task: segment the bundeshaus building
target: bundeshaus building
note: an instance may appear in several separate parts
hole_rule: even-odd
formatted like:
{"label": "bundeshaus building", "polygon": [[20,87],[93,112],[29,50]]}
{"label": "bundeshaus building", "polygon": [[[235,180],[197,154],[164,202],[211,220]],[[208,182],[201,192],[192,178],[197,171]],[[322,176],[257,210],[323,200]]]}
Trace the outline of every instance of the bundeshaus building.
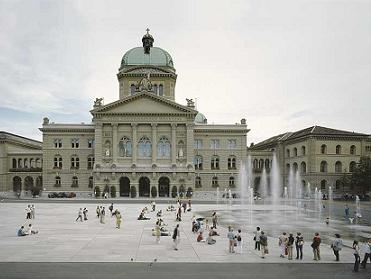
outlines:
{"label": "bundeshaus building", "polygon": [[[119,86],[119,100],[105,105],[100,97],[96,99],[90,112],[93,118],[91,124],[67,124],[51,122],[48,118],[44,118],[42,128],[43,139],[41,143],[3,132],[4,137],[13,137],[16,141],[28,141],[16,152],[4,154],[5,162],[1,183],[1,192],[29,192],[37,186],[46,192],[75,192],[79,195],[89,195],[106,192],[113,196],[160,197],[170,197],[180,193],[189,196],[194,193],[215,190],[217,186],[223,188],[235,187],[240,162],[246,159],[246,136],[248,131],[245,119],[240,120],[238,124],[226,125],[208,124],[204,115],[198,112],[192,99],[186,99],[186,106],[175,102],[175,92],[177,76],[173,59],[169,53],[161,48],[154,46],[154,38],[147,32],[142,39],[142,46],[130,49],[124,55],[117,75]],[[13,145],[9,140],[6,146]]]}

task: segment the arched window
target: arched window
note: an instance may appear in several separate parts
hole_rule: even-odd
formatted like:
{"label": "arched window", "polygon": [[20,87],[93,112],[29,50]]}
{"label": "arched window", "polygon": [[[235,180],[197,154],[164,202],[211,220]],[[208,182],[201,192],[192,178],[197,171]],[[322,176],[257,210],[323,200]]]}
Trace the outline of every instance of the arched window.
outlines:
{"label": "arched window", "polygon": [[75,155],[71,157],[71,169],[79,169],[79,158]]}
{"label": "arched window", "polygon": [[94,180],[93,176],[90,176],[89,179],[88,187],[91,188],[93,188]]}
{"label": "arched window", "polygon": [[260,159],[259,162],[259,169],[262,170],[264,166],[264,159]]}
{"label": "arched window", "polygon": [[295,174],[298,170],[298,165],[295,161],[295,163],[293,163],[293,170]]}
{"label": "arched window", "polygon": [[229,179],[229,187],[234,187],[235,185],[235,180],[233,176],[232,175]]}
{"label": "arched window", "polygon": [[140,139],[138,147],[138,151],[139,157],[151,157],[152,151],[152,147],[151,142],[148,137],[144,136]]}
{"label": "arched window", "polygon": [[24,160],[24,168],[28,168],[29,167],[28,163],[28,159],[26,157]]}
{"label": "arched window", "polygon": [[71,187],[78,187],[78,177],[77,176],[73,176],[72,181],[72,183]]}
{"label": "arched window", "polygon": [[154,84],[153,89],[154,94],[157,95],[158,93],[158,85],[156,84]]}
{"label": "arched window", "polygon": [[87,169],[93,169],[94,167],[95,160],[94,156],[90,155],[89,157],[88,155],[87,162]]}
{"label": "arched window", "polygon": [[258,169],[258,160],[256,159],[254,159],[253,163],[253,167],[255,170]]}
{"label": "arched window", "polygon": [[230,156],[228,159],[228,169],[236,169],[236,157],[234,156]]}
{"label": "arched window", "polygon": [[341,173],[342,171],[342,163],[339,161],[338,160],[335,164],[335,172],[337,173]]}
{"label": "arched window", "polygon": [[54,168],[57,168],[61,169],[62,167],[62,157],[58,155],[57,154],[54,158]]}
{"label": "arched window", "polygon": [[294,155],[295,157],[298,156],[298,152],[296,146],[294,149]]}
{"label": "arched window", "polygon": [[30,160],[30,168],[35,168],[35,161],[32,157]]}
{"label": "arched window", "polygon": [[42,162],[41,164],[42,160],[40,158],[36,158],[35,163],[36,168],[41,168],[42,166]]}
{"label": "arched window", "polygon": [[215,175],[212,179],[212,187],[216,187],[220,184],[218,184],[218,179]]}
{"label": "arched window", "polygon": [[290,165],[288,162],[286,165],[286,173],[289,173],[290,171]]}
{"label": "arched window", "polygon": [[60,187],[61,185],[61,177],[60,176],[56,176],[55,179],[55,185],[53,186],[57,187]]}
{"label": "arched window", "polygon": [[136,94],[135,93],[136,86],[133,84],[131,84],[130,89],[131,96],[132,95]]}
{"label": "arched window", "polygon": [[158,94],[159,96],[163,96],[164,94],[164,89],[162,84],[160,84],[158,90]]}
{"label": "arched window", "polygon": [[352,155],[356,155],[356,146],[354,145],[353,144],[350,148],[350,154]]}
{"label": "arched window", "polygon": [[321,154],[327,154],[327,147],[324,143],[321,147]]}
{"label": "arched window", "polygon": [[132,142],[128,137],[124,136],[125,137],[121,138],[119,145],[119,155],[122,157],[132,157]]}
{"label": "arched window", "polygon": [[14,157],[12,160],[12,168],[15,169],[17,168],[17,161]]}
{"label": "arched window", "polygon": [[290,157],[290,149],[287,149],[286,152],[286,157]]}
{"label": "arched window", "polygon": [[341,145],[337,145],[336,148],[336,154],[341,154],[342,150]]}
{"label": "arched window", "polygon": [[219,157],[216,155],[214,155],[211,160],[211,169],[219,169]]}
{"label": "arched window", "polygon": [[104,146],[104,156],[109,157],[111,156],[111,142],[108,140],[106,140]]}
{"label": "arched window", "polygon": [[269,159],[266,159],[265,162],[265,168],[268,169],[270,168],[270,163]]}
{"label": "arched window", "polygon": [[306,173],[306,164],[307,163],[303,162],[301,164],[301,173]]}
{"label": "arched window", "polygon": [[170,141],[165,137],[161,137],[159,141],[158,142],[157,151],[159,159],[160,158],[169,158],[170,156],[171,148]]}
{"label": "arched window", "polygon": [[326,180],[322,180],[321,183],[321,190],[326,190],[327,185],[327,181]]}
{"label": "arched window", "polygon": [[306,148],[307,147],[303,146],[301,148],[301,154],[304,155],[306,154]]}
{"label": "arched window", "polygon": [[335,188],[336,190],[340,190],[340,189],[343,185],[342,181],[340,180],[336,180],[335,184]]}
{"label": "arched window", "polygon": [[327,162],[326,161],[322,161],[320,164],[320,172],[327,172]]}
{"label": "arched window", "polygon": [[197,188],[202,187],[201,178],[202,177],[198,176],[195,178],[195,187]]}
{"label": "arched window", "polygon": [[196,170],[202,170],[203,168],[203,161],[202,156],[198,155],[194,157],[194,166]]}
{"label": "arched window", "polygon": [[351,163],[350,161],[349,168],[349,172],[354,172],[356,168],[356,162],[352,161]]}
{"label": "arched window", "polygon": [[23,168],[23,160],[22,159],[18,159],[18,168]]}

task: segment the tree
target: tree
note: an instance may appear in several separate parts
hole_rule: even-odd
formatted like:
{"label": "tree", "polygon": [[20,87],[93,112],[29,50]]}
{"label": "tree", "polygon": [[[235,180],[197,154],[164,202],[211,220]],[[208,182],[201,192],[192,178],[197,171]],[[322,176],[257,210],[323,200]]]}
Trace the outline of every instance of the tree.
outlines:
{"label": "tree", "polygon": [[351,182],[352,184],[359,193],[364,194],[365,194],[371,190],[371,158],[369,157],[361,157],[359,162],[356,166],[354,172],[352,173]]}
{"label": "tree", "polygon": [[154,186],[152,186],[151,189],[151,194],[152,198],[156,198],[157,196],[157,188]]}
{"label": "tree", "polygon": [[175,185],[172,187],[171,196],[172,198],[176,198],[177,196],[177,188]]}

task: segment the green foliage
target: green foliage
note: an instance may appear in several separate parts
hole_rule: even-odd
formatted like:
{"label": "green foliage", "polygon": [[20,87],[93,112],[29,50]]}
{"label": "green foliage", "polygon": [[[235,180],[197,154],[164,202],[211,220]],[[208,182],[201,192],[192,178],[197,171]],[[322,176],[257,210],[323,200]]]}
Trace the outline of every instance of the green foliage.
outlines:
{"label": "green foliage", "polygon": [[131,186],[130,190],[131,198],[135,198],[137,194],[137,192],[135,186]]}
{"label": "green foliage", "polygon": [[156,198],[157,196],[157,187],[153,186],[151,188],[151,196],[152,198]]}
{"label": "green foliage", "polygon": [[356,190],[358,192],[365,194],[370,191],[371,191],[371,158],[369,157],[361,157],[360,161],[359,162],[355,168],[354,172],[352,173],[351,182],[353,186]]}
{"label": "green foliage", "polygon": [[176,198],[177,196],[177,187],[175,186],[173,186],[171,192],[171,196],[172,198]]}
{"label": "green foliage", "polygon": [[111,196],[112,198],[116,198],[116,187],[115,186],[111,186],[110,191],[111,189]]}

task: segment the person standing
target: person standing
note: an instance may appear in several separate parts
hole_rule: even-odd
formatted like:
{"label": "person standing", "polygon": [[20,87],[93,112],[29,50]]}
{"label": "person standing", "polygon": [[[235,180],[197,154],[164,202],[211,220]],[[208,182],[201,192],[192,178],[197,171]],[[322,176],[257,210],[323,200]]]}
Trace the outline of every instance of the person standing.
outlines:
{"label": "person standing", "polygon": [[265,258],[265,255],[268,254],[268,244],[267,237],[263,231],[261,231],[260,237],[260,241],[262,256],[262,258]]}
{"label": "person standing", "polygon": [[344,211],[345,209],[345,216],[348,220],[349,216],[349,209],[350,211],[348,204],[346,204],[345,207]]}
{"label": "person standing", "polygon": [[321,239],[318,232],[316,232],[312,242],[311,246],[313,250],[314,258],[314,260],[320,260],[320,249]]}
{"label": "person standing", "polygon": [[30,217],[33,219],[35,219],[35,206],[33,205],[31,205],[30,210]]}
{"label": "person standing", "polygon": [[283,232],[281,236],[279,236],[279,241],[280,253],[280,257],[283,258],[285,257],[286,251],[287,241],[287,237],[286,232]]}
{"label": "person standing", "polygon": [[371,251],[371,238],[367,241],[369,242],[364,242],[362,245],[361,249],[364,254],[364,256],[363,260],[361,264],[362,268],[364,268],[365,270],[367,262],[370,257],[371,259],[370,255]]}
{"label": "person standing", "polygon": [[301,261],[303,258],[303,249],[304,239],[300,232],[298,232],[296,238],[295,242],[296,252],[297,254],[296,259],[300,259]]}
{"label": "person standing", "polygon": [[87,208],[84,208],[83,211],[84,221],[88,220],[87,214],[88,212]]}
{"label": "person standing", "polygon": [[25,210],[26,210],[26,219],[31,219],[31,208],[29,207],[31,207],[29,204]]}
{"label": "person standing", "polygon": [[261,231],[260,227],[257,227],[255,232],[254,233],[255,249],[256,250],[260,251],[260,237]]}
{"label": "person standing", "polygon": [[110,206],[109,207],[109,208],[111,215],[112,218],[114,214],[113,215],[113,211],[114,207],[112,202]]}
{"label": "person standing", "polygon": [[359,268],[360,261],[359,248],[358,242],[356,239],[353,243],[353,247],[352,245],[353,250],[353,254],[355,258],[354,268],[354,272],[358,272]]}
{"label": "person standing", "polygon": [[97,218],[101,217],[100,216],[100,210],[99,206],[97,206],[96,211]]}
{"label": "person standing", "polygon": [[240,230],[239,228],[236,236],[237,244],[237,248],[240,254],[242,254],[242,242],[241,229]]}
{"label": "person standing", "polygon": [[231,226],[229,226],[228,229],[227,237],[229,240],[229,253],[233,253],[235,252],[234,249],[235,235]]}
{"label": "person standing", "polygon": [[216,212],[215,210],[212,215],[212,220],[213,226],[211,226],[215,229],[217,229],[218,219]]}
{"label": "person standing", "polygon": [[114,214],[116,218],[116,228],[119,229],[120,229],[121,224],[122,220],[122,218],[121,214],[117,209]]}
{"label": "person standing", "polygon": [[339,261],[339,253],[342,248],[343,244],[339,234],[335,234],[335,238],[332,243],[331,246],[331,247],[333,250],[334,254],[336,258],[336,261]]}
{"label": "person standing", "polygon": [[157,244],[160,243],[161,229],[159,223],[160,222],[157,222],[155,227],[155,231],[156,241]]}
{"label": "person standing", "polygon": [[292,233],[290,233],[288,238],[287,245],[288,256],[288,260],[292,260],[293,258],[293,248],[295,239],[294,238]]}
{"label": "person standing", "polygon": [[156,208],[156,204],[155,201],[152,201],[151,203],[152,211],[154,212]]}
{"label": "person standing", "polygon": [[173,236],[172,237],[174,245],[174,250],[178,251],[178,248],[177,248],[180,241],[180,237],[179,224],[177,224],[173,232]]}
{"label": "person standing", "polygon": [[100,212],[100,223],[104,224],[105,222],[105,207],[102,207],[101,211]]}
{"label": "person standing", "polygon": [[77,216],[76,220],[77,222],[80,218],[81,223],[83,221],[82,216],[83,215],[82,208],[80,208],[78,212],[78,216]]}

